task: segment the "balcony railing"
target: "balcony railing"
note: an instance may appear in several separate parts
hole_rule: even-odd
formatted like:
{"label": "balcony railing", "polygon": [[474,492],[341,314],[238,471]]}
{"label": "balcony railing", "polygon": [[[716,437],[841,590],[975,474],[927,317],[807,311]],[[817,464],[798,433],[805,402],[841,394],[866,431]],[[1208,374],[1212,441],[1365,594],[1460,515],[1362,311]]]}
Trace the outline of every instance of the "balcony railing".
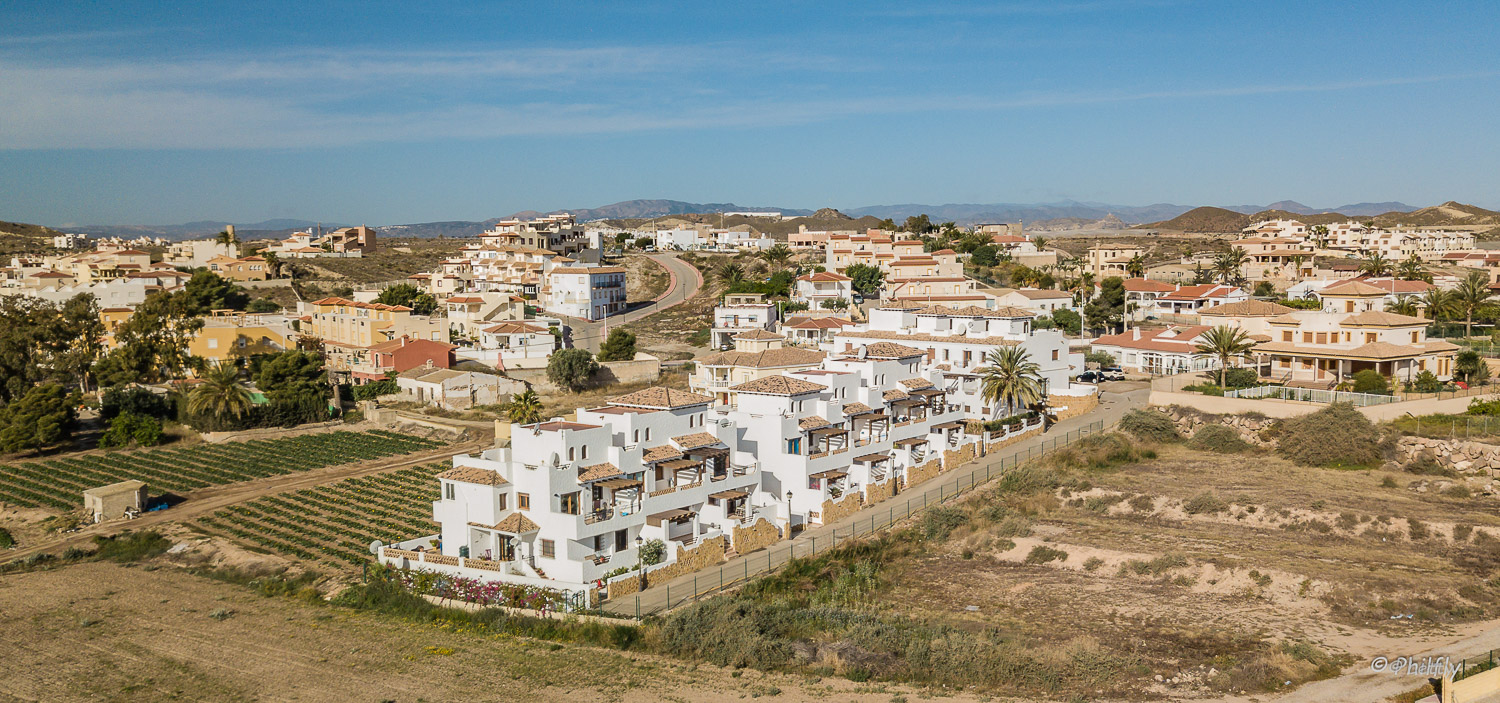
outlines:
{"label": "balcony railing", "polygon": [[611,507],[598,510],[595,510],[585,514],[584,518],[585,524],[592,524],[610,519],[614,517],[614,509]]}

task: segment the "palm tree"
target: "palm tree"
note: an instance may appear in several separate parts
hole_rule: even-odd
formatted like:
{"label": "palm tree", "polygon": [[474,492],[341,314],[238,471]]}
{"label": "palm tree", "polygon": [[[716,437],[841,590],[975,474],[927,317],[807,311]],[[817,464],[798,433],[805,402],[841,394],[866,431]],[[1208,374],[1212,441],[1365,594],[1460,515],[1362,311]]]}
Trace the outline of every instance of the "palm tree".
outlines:
{"label": "palm tree", "polygon": [[1426,276],[1422,261],[1414,252],[1410,257],[1402,261],[1397,267],[1397,274],[1400,279],[1412,281],[1421,280]]}
{"label": "palm tree", "polygon": [[727,286],[732,286],[745,280],[745,270],[743,266],[732,261],[727,261],[714,270],[714,275],[723,283]]}
{"label": "palm tree", "polygon": [[1327,225],[1315,225],[1309,229],[1317,248],[1322,249],[1327,248],[1327,236],[1329,231]]}
{"label": "palm tree", "polygon": [[206,414],[218,419],[230,416],[237,418],[244,416],[253,403],[249,389],[239,382],[239,368],[232,364],[218,363],[205,370],[202,378],[203,382],[193,389],[189,397],[188,410],[192,413],[201,415]]}
{"label": "palm tree", "polygon": [[1429,289],[1416,300],[1417,305],[1425,310],[1435,322],[1454,312],[1453,293],[1434,287]]}
{"label": "palm tree", "polygon": [[785,244],[778,243],[760,253],[760,255],[763,260],[774,269],[778,269],[785,268],[788,262],[792,259],[793,253]]}
{"label": "palm tree", "polygon": [[529,424],[539,422],[542,418],[542,403],[534,390],[529,389],[519,394],[513,394],[506,410],[507,417],[510,422],[517,424]]}
{"label": "palm tree", "polygon": [[222,231],[215,236],[215,241],[224,246],[227,256],[231,246],[238,243],[236,234],[226,229]]}
{"label": "palm tree", "polygon": [[1223,391],[1227,386],[1227,371],[1230,367],[1230,362],[1247,354],[1252,350],[1255,344],[1244,330],[1226,325],[1221,325],[1204,332],[1195,348],[1198,355],[1217,357],[1220,363],[1220,386]]}
{"label": "palm tree", "polygon": [[1385,258],[1382,253],[1377,250],[1372,252],[1364,259],[1360,262],[1360,271],[1368,274],[1373,277],[1388,276],[1391,272],[1391,266],[1390,261]]}
{"label": "palm tree", "polygon": [[1290,258],[1290,262],[1294,268],[1292,279],[1297,279],[1301,277],[1302,266],[1306,259],[1303,255],[1295,255]]}
{"label": "palm tree", "polygon": [[1408,296],[1402,298],[1392,305],[1387,308],[1387,312],[1415,317],[1419,311],[1419,305],[1413,297]]}
{"label": "palm tree", "polygon": [[276,251],[264,250],[258,253],[266,262],[268,272],[272,278],[280,278],[282,263]]}
{"label": "palm tree", "polygon": [[1489,287],[1489,276],[1481,271],[1474,271],[1469,274],[1452,293],[1453,306],[1456,311],[1464,313],[1466,320],[1466,339],[1472,337],[1472,324],[1473,316],[1483,308],[1493,294]]}
{"label": "palm tree", "polygon": [[1127,263],[1125,268],[1128,275],[1134,278],[1139,278],[1143,276],[1145,267],[1145,260],[1141,254],[1135,254]]}
{"label": "palm tree", "polygon": [[1231,284],[1240,277],[1243,266],[1248,261],[1248,256],[1244,249],[1239,247],[1233,247],[1228,251],[1223,253],[1215,260],[1215,270],[1219,275],[1222,283]]}
{"label": "palm tree", "polygon": [[1035,237],[1032,241],[1033,244],[1038,251],[1044,250],[1045,246],[1049,240],[1045,237]]}
{"label": "palm tree", "polygon": [[1008,415],[1013,408],[1027,407],[1042,402],[1045,394],[1038,364],[1032,361],[1028,352],[1020,346],[1007,346],[991,350],[987,357],[988,366],[979,369],[981,398],[985,403],[994,403],[998,415],[1000,404],[1004,403]]}

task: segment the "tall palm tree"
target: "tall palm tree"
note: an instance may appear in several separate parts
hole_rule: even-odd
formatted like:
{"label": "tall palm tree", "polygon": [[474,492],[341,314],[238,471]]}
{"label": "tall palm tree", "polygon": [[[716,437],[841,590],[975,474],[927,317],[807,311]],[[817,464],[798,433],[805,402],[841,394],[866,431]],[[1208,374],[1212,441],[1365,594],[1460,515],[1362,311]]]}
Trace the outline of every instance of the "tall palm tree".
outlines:
{"label": "tall palm tree", "polygon": [[1038,364],[1031,360],[1029,352],[1019,346],[1007,346],[991,350],[986,359],[988,365],[979,369],[981,399],[987,403],[993,403],[999,417],[1000,404],[1004,403],[1008,415],[1012,409],[1031,406],[1042,402],[1045,394]]}
{"label": "tall palm tree", "polygon": [[1400,279],[1412,281],[1422,280],[1426,275],[1422,260],[1414,253],[1411,256],[1401,262],[1396,269],[1397,274]]}
{"label": "tall palm tree", "polygon": [[1255,344],[1244,330],[1226,325],[1220,325],[1209,330],[1202,335],[1195,347],[1197,355],[1216,357],[1220,363],[1220,385],[1222,390],[1227,388],[1227,372],[1231,362],[1249,353]]}
{"label": "tall palm tree", "polygon": [[1387,308],[1387,312],[1415,317],[1419,311],[1419,305],[1413,297],[1410,296],[1402,298],[1392,305]]}
{"label": "tall palm tree", "polygon": [[1036,249],[1040,251],[1044,249],[1049,240],[1045,237],[1033,237],[1032,242]]}
{"label": "tall palm tree", "polygon": [[1306,259],[1303,255],[1295,255],[1290,258],[1290,262],[1294,270],[1292,277],[1294,280],[1300,278],[1303,264],[1305,263]]}
{"label": "tall palm tree", "polygon": [[1134,278],[1139,278],[1143,276],[1145,268],[1145,260],[1141,254],[1136,254],[1128,261],[1125,268],[1128,275]]}
{"label": "tall palm tree", "polygon": [[512,395],[510,402],[506,410],[507,417],[510,422],[518,424],[529,424],[539,422],[542,418],[542,403],[534,390],[529,389],[521,393]]}
{"label": "tall palm tree", "polygon": [[268,274],[273,278],[279,278],[281,273],[282,262],[276,251],[262,250],[259,254],[266,262]]}
{"label": "tall palm tree", "polygon": [[784,244],[778,243],[770,247],[760,253],[760,257],[769,265],[774,269],[784,269],[793,256],[793,252]]}
{"label": "tall palm tree", "polygon": [[233,364],[217,363],[205,370],[202,378],[203,382],[191,391],[188,401],[188,408],[190,412],[201,415],[205,414],[221,419],[227,416],[242,417],[248,412],[252,404],[250,390],[239,382],[239,368]]}
{"label": "tall palm tree", "polygon": [[1373,277],[1388,276],[1391,272],[1391,264],[1389,260],[1384,257],[1382,253],[1377,250],[1369,253],[1360,263],[1360,271],[1368,274]]}
{"label": "tall palm tree", "polygon": [[238,243],[238,239],[236,234],[226,229],[222,231],[215,236],[215,241],[224,246],[227,255],[231,246]]}
{"label": "tall palm tree", "polygon": [[1329,231],[1327,225],[1315,225],[1310,228],[1310,233],[1314,242],[1319,249],[1323,249],[1327,247],[1327,239]]}
{"label": "tall palm tree", "polygon": [[1452,293],[1454,310],[1464,313],[1466,320],[1466,339],[1472,337],[1472,317],[1484,307],[1493,294],[1489,287],[1489,280],[1488,275],[1481,271],[1474,271],[1469,274]]}
{"label": "tall palm tree", "polygon": [[1432,320],[1436,322],[1446,317],[1454,312],[1453,293],[1434,287],[1429,289],[1416,300],[1417,305],[1425,310]]}
{"label": "tall palm tree", "polygon": [[1230,250],[1219,255],[1215,262],[1215,271],[1220,275],[1221,283],[1230,284],[1241,277],[1243,266],[1248,260],[1248,255],[1242,247],[1232,247]]}

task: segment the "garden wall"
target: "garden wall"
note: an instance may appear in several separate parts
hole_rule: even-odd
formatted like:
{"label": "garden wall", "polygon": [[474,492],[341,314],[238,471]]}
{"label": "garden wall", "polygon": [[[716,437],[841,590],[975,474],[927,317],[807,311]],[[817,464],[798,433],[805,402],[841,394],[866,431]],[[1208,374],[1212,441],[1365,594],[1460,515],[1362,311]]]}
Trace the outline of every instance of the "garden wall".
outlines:
{"label": "garden wall", "polygon": [[781,537],[779,529],[770,522],[762,518],[750,527],[746,528],[736,525],[731,532],[733,549],[740,554],[744,554],[765,548],[779,541]]}
{"label": "garden wall", "polygon": [[825,500],[822,505],[821,520],[823,525],[828,525],[858,512],[862,507],[862,494],[855,492],[851,492],[838,501]]}
{"label": "garden wall", "polygon": [[905,482],[905,486],[913,486],[935,478],[942,472],[942,466],[939,459],[933,458],[924,464],[917,466],[908,468],[906,472]]}
{"label": "garden wall", "polygon": [[[653,382],[659,380],[661,372],[661,363],[659,359],[651,355],[638,352],[634,360],[628,361],[600,362],[600,369],[593,379],[594,385],[605,385]],[[555,393],[561,390],[548,379],[545,367],[523,369],[517,368],[507,369],[507,375],[528,384],[538,392]]]}
{"label": "garden wall", "polygon": [[[720,564],[724,561],[727,548],[727,538],[720,536],[703,540],[692,549],[685,549],[679,545],[676,561],[660,568],[648,571],[647,576],[648,583],[664,581]],[[608,589],[610,598],[633,594],[640,590],[639,575],[632,575],[609,582]]]}
{"label": "garden wall", "polygon": [[1035,427],[1003,439],[992,442],[987,445],[986,453],[992,452],[998,449],[1005,447],[1041,433],[1044,428],[1044,424],[1037,424]]}
{"label": "garden wall", "polygon": [[866,503],[872,504],[884,501],[894,496],[896,491],[896,481],[892,480],[887,480],[880,483],[867,485],[865,489]]}
{"label": "garden wall", "polygon": [[1047,396],[1047,406],[1052,407],[1064,405],[1067,407],[1055,413],[1055,420],[1059,422],[1068,419],[1082,415],[1095,409],[1100,402],[1097,394],[1083,396]]}

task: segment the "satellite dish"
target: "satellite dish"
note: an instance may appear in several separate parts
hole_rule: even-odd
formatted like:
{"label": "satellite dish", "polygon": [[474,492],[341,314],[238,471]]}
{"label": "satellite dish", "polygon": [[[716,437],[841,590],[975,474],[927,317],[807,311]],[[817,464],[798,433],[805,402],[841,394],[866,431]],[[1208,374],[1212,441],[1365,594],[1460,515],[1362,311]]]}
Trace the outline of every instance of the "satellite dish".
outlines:
{"label": "satellite dish", "polygon": [[552,469],[558,467],[560,460],[558,453],[552,452],[549,458],[549,465]]}
{"label": "satellite dish", "polygon": [[369,549],[371,553],[377,556],[379,555],[381,548],[385,545],[379,540],[373,540],[369,546]]}
{"label": "satellite dish", "polygon": [[856,357],[860,360],[864,360],[868,358],[868,346],[861,346]]}

